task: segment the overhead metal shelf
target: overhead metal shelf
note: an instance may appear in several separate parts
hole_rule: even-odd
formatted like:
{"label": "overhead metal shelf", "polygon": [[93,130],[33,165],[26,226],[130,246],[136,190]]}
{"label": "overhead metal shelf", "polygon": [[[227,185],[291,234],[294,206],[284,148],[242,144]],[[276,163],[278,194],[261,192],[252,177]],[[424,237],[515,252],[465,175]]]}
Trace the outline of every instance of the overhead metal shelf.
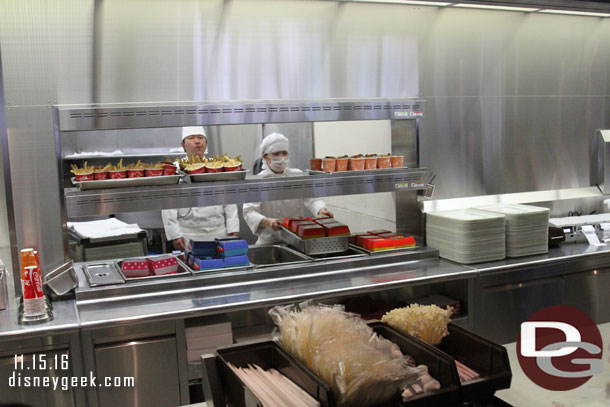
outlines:
{"label": "overhead metal shelf", "polygon": [[395,99],[377,98],[356,100],[348,99],[284,100],[271,101],[257,100],[233,101],[229,102],[214,101],[168,104],[163,105],[153,104],[111,104],[89,105],[56,105],[59,131],[74,131],[172,127],[195,125],[215,125],[264,123],[335,121],[368,120],[397,120],[422,118],[424,101],[413,98],[399,98]]}
{"label": "overhead metal shelf", "polygon": [[303,198],[399,191],[411,191],[424,190],[428,172],[426,168],[376,170],[366,174],[353,174],[349,172],[324,175],[274,178],[270,179],[250,179],[229,182],[180,184],[168,186],[128,188],[82,191],[72,188],[65,190],[66,211],[69,218],[127,212],[216,205]]}

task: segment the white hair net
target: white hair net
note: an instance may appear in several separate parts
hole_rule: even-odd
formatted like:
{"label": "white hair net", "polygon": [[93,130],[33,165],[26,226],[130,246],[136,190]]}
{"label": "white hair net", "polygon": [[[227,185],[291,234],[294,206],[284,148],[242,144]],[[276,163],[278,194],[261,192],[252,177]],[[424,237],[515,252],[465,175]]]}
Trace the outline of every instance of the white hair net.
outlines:
{"label": "white hair net", "polygon": [[207,139],[207,136],[203,127],[204,126],[186,126],[182,128],[182,140],[192,135],[201,135]]}
{"label": "white hair net", "polygon": [[279,133],[272,133],[264,138],[260,147],[261,156],[265,154],[273,153],[283,151],[289,151],[289,142],[287,138],[283,135]]}

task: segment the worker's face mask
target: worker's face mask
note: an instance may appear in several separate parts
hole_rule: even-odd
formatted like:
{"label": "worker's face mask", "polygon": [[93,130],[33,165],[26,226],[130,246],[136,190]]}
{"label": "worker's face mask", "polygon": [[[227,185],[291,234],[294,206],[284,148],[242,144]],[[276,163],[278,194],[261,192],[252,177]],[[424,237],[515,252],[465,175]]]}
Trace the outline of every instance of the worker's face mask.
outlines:
{"label": "worker's face mask", "polygon": [[276,173],[280,173],[284,172],[284,171],[287,166],[289,160],[289,156],[270,156],[270,160],[268,164],[271,170]]}

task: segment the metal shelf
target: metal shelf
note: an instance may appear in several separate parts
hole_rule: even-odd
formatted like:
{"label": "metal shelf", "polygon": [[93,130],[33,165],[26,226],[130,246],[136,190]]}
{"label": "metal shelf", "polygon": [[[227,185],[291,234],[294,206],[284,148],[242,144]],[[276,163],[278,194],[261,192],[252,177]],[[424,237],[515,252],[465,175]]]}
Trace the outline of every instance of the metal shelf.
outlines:
{"label": "metal shelf", "polygon": [[425,167],[400,170],[374,170],[367,174],[352,175],[348,172],[323,175],[274,178],[270,179],[250,179],[229,182],[181,184],[169,186],[128,188],[82,191],[72,188],[65,190],[66,211],[69,218],[127,212],[229,204],[303,198],[401,191],[425,190],[425,181],[429,171]]}
{"label": "metal shelf", "polygon": [[423,109],[424,101],[413,98],[377,98],[356,100],[350,99],[282,100],[267,101],[263,100],[189,102],[159,105],[155,104],[112,104],[90,105],[56,105],[59,131],[74,131],[174,127],[194,125],[217,125],[236,124],[363,120],[390,120],[417,119],[423,117]]}

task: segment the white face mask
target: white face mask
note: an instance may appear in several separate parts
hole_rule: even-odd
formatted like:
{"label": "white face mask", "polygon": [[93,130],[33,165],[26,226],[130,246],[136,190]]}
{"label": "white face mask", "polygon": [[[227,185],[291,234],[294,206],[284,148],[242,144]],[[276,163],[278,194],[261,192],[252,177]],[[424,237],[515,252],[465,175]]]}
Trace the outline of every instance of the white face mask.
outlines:
{"label": "white face mask", "polygon": [[268,164],[271,170],[275,172],[276,173],[280,173],[284,172],[289,160],[289,157],[285,156],[274,157],[272,156],[270,157],[270,161]]}

